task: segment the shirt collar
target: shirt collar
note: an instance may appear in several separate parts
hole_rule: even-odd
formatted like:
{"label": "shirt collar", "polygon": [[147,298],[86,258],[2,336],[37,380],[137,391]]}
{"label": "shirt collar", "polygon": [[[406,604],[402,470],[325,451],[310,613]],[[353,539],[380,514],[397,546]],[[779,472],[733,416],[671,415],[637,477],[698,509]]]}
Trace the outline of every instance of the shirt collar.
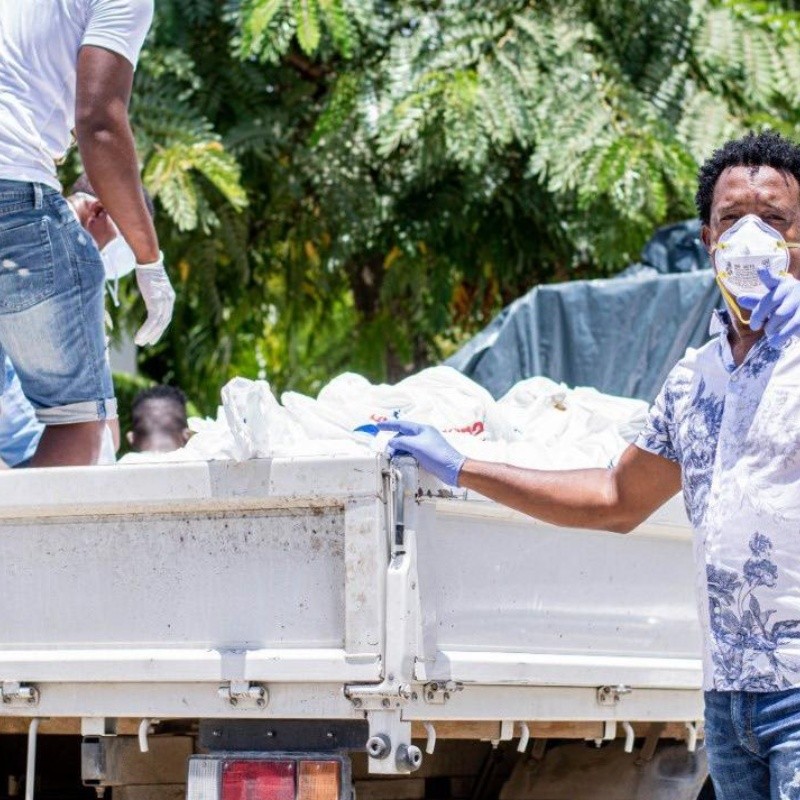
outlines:
{"label": "shirt collar", "polygon": [[[731,325],[731,318],[727,309],[714,309],[709,325],[709,333],[711,337],[717,336],[719,344],[721,357],[728,372],[733,372],[736,368],[728,335]],[[763,336],[756,343],[745,361],[760,350],[770,351],[777,349],[767,344]],[[784,351],[796,340],[792,337],[776,350]]]}
{"label": "shirt collar", "polygon": [[723,333],[727,336],[731,324],[729,312],[725,309],[715,309],[713,310],[709,325],[709,336],[714,336]]}

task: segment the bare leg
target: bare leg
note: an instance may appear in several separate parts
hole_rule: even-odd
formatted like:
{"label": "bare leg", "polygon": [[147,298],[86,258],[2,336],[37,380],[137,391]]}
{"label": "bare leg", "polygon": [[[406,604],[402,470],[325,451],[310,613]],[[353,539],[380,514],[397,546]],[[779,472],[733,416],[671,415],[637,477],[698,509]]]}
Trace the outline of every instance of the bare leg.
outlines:
{"label": "bare leg", "polygon": [[97,463],[101,448],[103,433],[106,421],[91,422],[52,426],[46,426],[37,449],[27,466],[34,467],[75,466],[93,465]]}
{"label": "bare leg", "polygon": [[111,432],[114,448],[114,453],[118,452],[120,448],[121,438],[120,427],[118,417],[107,421],[107,424]]}

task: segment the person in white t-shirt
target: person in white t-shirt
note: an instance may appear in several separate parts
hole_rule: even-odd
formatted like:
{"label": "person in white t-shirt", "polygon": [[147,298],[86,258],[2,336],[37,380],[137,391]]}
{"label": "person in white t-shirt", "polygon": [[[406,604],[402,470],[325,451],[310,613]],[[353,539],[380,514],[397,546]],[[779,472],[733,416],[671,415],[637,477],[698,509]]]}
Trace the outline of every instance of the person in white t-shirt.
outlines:
{"label": "person in white t-shirt", "polygon": [[15,365],[22,389],[45,428],[31,466],[96,464],[107,420],[116,418],[116,402],[107,358],[104,328],[104,265],[94,240],[84,232],[61,194],[55,167],[69,149],[74,131],[87,175],[100,200],[135,256],[137,281],[149,315],[136,337],[137,345],[155,344],[170,322],[175,296],[163,264],[153,223],[145,204],[128,112],[135,66],[153,15],[153,0],[3,0],[0,4],[0,364],[6,354]]}

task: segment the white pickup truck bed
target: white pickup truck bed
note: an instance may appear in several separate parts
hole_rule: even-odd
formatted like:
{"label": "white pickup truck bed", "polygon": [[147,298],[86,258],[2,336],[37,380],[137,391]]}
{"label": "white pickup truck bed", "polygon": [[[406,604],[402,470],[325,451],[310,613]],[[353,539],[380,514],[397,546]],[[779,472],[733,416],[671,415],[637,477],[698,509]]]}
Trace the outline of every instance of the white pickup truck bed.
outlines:
{"label": "white pickup truck bed", "polygon": [[[552,528],[479,498],[438,496],[438,486],[407,463],[396,468],[376,457],[167,464],[15,472],[0,476],[0,687],[0,720],[21,717],[81,718],[89,731],[108,719],[368,719],[371,736],[386,735],[393,751],[418,734],[468,736],[468,723],[504,739],[526,735],[537,723],[600,723],[609,736],[618,721],[691,724],[702,718],[699,630],[695,610],[690,530],[682,507],[676,499],[630,536]],[[394,758],[370,761],[373,772],[404,771]],[[398,531],[397,494],[406,527]]]}

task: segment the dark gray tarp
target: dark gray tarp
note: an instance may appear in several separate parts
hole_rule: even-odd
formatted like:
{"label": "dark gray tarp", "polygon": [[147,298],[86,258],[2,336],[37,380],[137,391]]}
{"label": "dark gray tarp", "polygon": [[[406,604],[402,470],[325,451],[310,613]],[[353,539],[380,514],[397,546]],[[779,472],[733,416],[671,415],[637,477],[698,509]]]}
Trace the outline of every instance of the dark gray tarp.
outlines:
{"label": "dark gray tarp", "polygon": [[640,264],[633,265],[618,277],[605,280],[578,281],[539,286],[503,310],[486,328],[446,362],[488,389],[498,399],[516,383],[531,376],[543,375],[571,386],[592,386],[607,393],[653,401],[670,369],[689,347],[697,347],[707,340],[711,313],[720,303],[720,295],[698,236],[700,227],[694,221],[661,229],[645,247]]}
{"label": "dark gray tarp", "polygon": [[645,246],[642,252],[641,263],[650,267],[663,274],[691,272],[710,269],[710,263],[704,247],[700,240],[700,220],[690,220],[684,222],[664,227],[658,230]]}

